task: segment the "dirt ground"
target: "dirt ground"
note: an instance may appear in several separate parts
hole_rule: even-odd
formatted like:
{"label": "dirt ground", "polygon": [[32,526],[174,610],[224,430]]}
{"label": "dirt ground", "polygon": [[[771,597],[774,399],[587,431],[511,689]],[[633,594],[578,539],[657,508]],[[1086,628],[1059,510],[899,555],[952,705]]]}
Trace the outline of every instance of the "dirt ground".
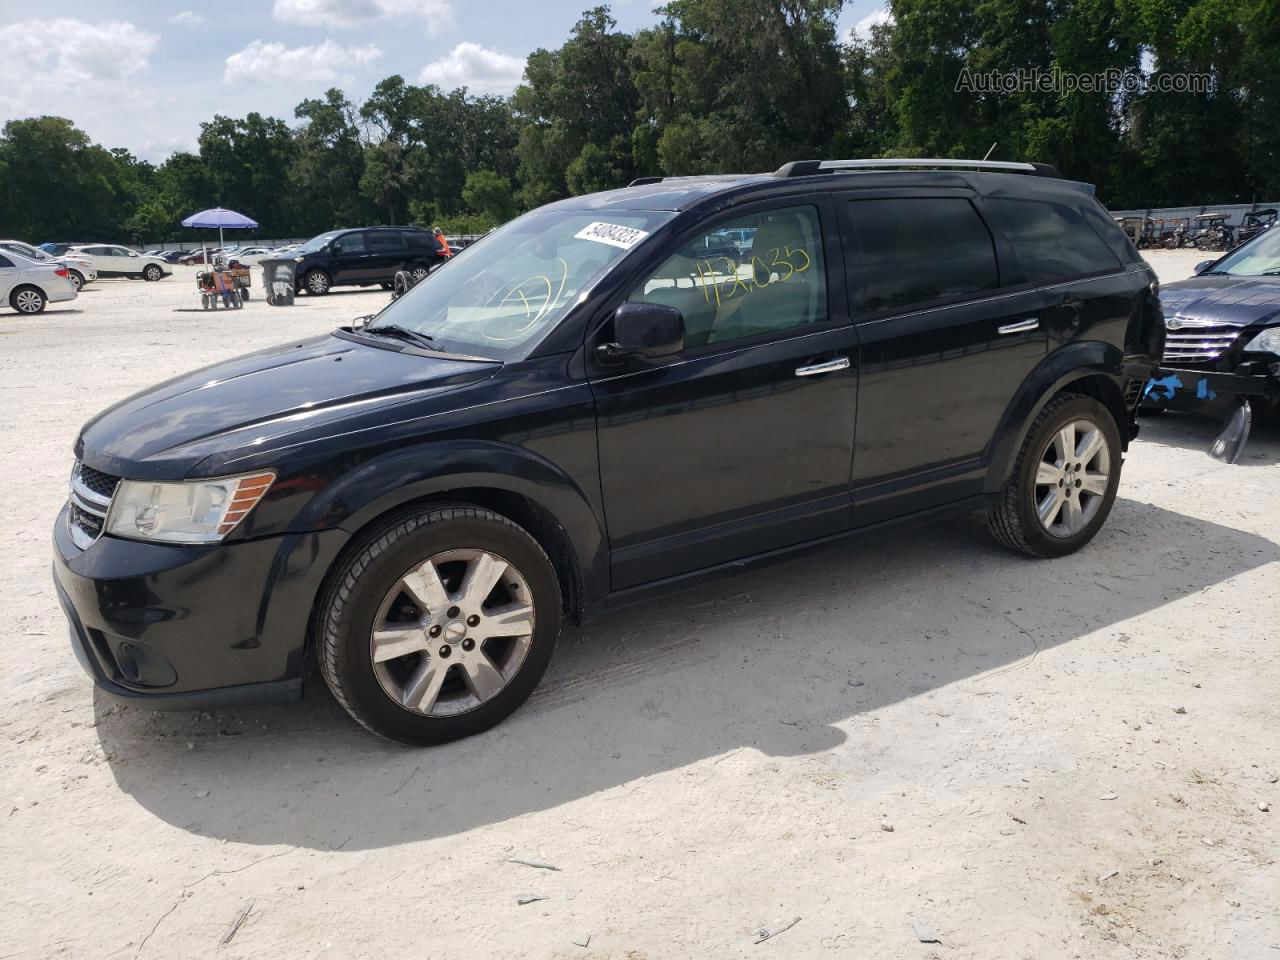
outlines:
{"label": "dirt ground", "polygon": [[[1280,958],[1280,697],[1280,545],[1280,428],[1260,426],[1240,465],[1225,466],[1204,455],[1217,425],[1186,415],[1148,420],[1130,452],[1112,518],[1092,546],[1064,561],[1031,561],[1001,550],[977,523],[958,522],[817,553],[569,630],[541,691],[510,720],[484,736],[430,751],[398,748],[374,739],[348,720],[314,675],[299,706],[166,715],[117,706],[97,695],[73,658],[49,577],[50,525],[64,499],[77,427],[101,407],[170,375],[262,346],[327,329],[384,304],[384,292],[337,293],[280,310],[254,300],[241,313],[200,312],[190,268],[160,283],[100,281],[72,303],[31,319],[0,313],[0,389],[5,425],[0,550],[0,860],[0,958],[497,957],[665,958],[702,957],[1009,958]],[[1198,253],[1153,254],[1165,282],[1186,276]]]}

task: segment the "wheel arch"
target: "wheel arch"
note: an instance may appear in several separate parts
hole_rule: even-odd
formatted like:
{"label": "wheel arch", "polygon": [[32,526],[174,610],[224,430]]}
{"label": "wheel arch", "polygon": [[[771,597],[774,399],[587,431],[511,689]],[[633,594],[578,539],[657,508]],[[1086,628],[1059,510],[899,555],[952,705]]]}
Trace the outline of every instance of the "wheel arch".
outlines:
{"label": "wheel arch", "polygon": [[[558,466],[526,449],[495,442],[444,441],[396,451],[364,462],[326,488],[294,521],[293,530],[340,528],[349,536],[343,549],[325,572],[324,585],[341,565],[347,554],[363,540],[363,534],[398,514],[432,503],[463,503],[492,510],[524,528],[548,554],[560,580],[566,615],[576,623],[585,604],[607,591],[607,547],[602,521],[585,492]],[[317,593],[317,604],[326,591],[323,584]]]}
{"label": "wheel arch", "polygon": [[1014,466],[1018,452],[1037,415],[1054,396],[1068,391],[1091,397],[1106,406],[1114,418],[1121,436],[1122,448],[1126,450],[1133,434],[1122,388],[1123,354],[1114,345],[1100,341],[1082,341],[1067,345],[1048,355],[1026,378],[1007,407],[1004,416],[988,450],[988,469],[985,492],[996,492],[1004,486]]}

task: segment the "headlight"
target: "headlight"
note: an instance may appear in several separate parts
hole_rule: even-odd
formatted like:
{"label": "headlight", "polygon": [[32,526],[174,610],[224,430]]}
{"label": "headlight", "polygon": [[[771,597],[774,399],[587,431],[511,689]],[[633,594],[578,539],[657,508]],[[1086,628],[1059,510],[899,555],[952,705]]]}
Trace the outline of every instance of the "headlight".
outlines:
{"label": "headlight", "polygon": [[1250,352],[1265,352],[1280,355],[1280,325],[1262,331],[1244,346],[1244,350]]}
{"label": "headlight", "polygon": [[134,539],[179,543],[207,543],[220,541],[251,511],[271,486],[275,477],[274,473],[268,472],[220,479],[172,483],[122,480],[115,494],[106,523],[106,533]]}

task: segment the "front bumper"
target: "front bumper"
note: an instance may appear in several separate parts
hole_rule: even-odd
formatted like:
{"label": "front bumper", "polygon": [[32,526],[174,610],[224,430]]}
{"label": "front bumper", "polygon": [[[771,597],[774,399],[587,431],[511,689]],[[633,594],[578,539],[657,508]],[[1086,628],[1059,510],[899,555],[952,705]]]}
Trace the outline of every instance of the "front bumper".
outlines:
{"label": "front bumper", "polygon": [[71,542],[65,506],[55,522],[53,573],[59,599],[70,625],[72,647],[79,661],[100,688],[119,699],[160,708],[176,709],[298,699],[302,689],[302,670],[308,622],[323,577],[347,536],[336,530],[203,546],[179,546],[139,542],[104,536],[82,551]]}

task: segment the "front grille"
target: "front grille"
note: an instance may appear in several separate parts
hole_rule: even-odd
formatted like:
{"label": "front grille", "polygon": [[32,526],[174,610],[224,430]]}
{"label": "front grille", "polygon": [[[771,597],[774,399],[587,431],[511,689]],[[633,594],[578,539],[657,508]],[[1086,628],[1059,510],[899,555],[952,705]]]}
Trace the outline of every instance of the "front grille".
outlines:
{"label": "front grille", "polygon": [[96,470],[81,463],[77,469],[77,474],[81,483],[91,491],[108,500],[112,497],[120,479]]}
{"label": "front grille", "polygon": [[1240,335],[1241,329],[1232,325],[1200,322],[1193,323],[1179,318],[1171,318],[1167,325],[1164,360],[1193,360],[1198,361],[1214,359],[1226,351]]}
{"label": "front grille", "polygon": [[73,542],[81,549],[87,549],[101,536],[112,499],[120,482],[119,478],[104,473],[77,462],[71,475],[70,508],[68,518],[69,528]]}

